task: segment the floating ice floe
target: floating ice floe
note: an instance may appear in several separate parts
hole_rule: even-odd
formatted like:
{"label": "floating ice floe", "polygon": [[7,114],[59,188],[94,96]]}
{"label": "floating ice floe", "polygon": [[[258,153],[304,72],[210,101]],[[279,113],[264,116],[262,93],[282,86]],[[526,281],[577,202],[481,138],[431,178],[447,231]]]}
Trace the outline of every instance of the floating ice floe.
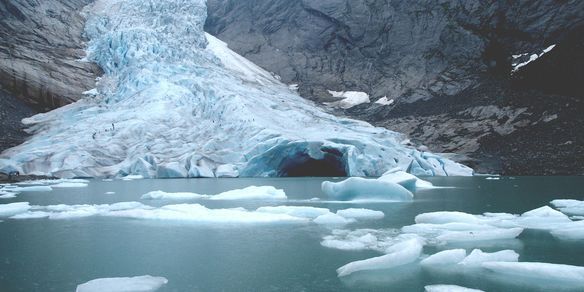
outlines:
{"label": "floating ice floe", "polygon": [[483,251],[479,249],[475,249],[461,261],[457,264],[468,266],[480,266],[482,263],[495,261],[500,262],[517,262],[519,258],[519,254],[512,250],[503,250],[495,252],[488,253]]}
{"label": "floating ice floe", "polygon": [[421,179],[411,174],[401,170],[397,168],[386,171],[382,176],[378,178],[378,180],[387,182],[396,183],[413,192],[418,188],[424,189],[425,188],[433,188],[432,183]]}
{"label": "floating ice floe", "polygon": [[30,202],[16,202],[18,203],[0,204],[0,217],[8,217],[25,212],[27,212],[31,207],[29,203]]}
{"label": "floating ice floe", "polygon": [[490,271],[504,275],[508,277],[521,277],[535,279],[538,281],[542,281],[567,282],[578,283],[580,287],[584,288],[584,267],[560,264],[533,262],[485,262],[481,266]]}
{"label": "floating ice floe", "polygon": [[145,194],[141,196],[141,199],[149,199],[153,200],[157,199],[172,200],[187,200],[205,198],[210,197],[207,195],[203,195],[195,193],[187,192],[166,192],[159,190],[155,191],[152,191]]}
{"label": "floating ice floe", "polygon": [[254,200],[283,200],[287,199],[285,192],[281,189],[277,189],[272,186],[251,186],[241,189],[237,189],[224,192],[209,197],[209,199],[214,200],[245,200],[249,199]]}
{"label": "floating ice floe", "polygon": [[42,185],[38,186],[4,186],[1,191],[8,192],[16,193],[25,192],[49,192],[53,190],[51,186],[45,186]]}
{"label": "floating ice floe", "polygon": [[11,192],[7,192],[4,191],[0,192],[0,199],[11,199],[16,197],[17,193]]}
{"label": "floating ice floe", "polygon": [[64,182],[53,185],[50,186],[53,188],[80,188],[87,187],[88,185],[87,183],[73,182]]}
{"label": "floating ice floe", "polygon": [[328,181],[324,181],[322,184],[322,190],[330,199],[342,201],[361,200],[374,200],[397,201],[411,201],[414,195],[408,190],[399,184],[375,179],[368,179],[355,177],[351,177],[343,181],[335,183]]}
{"label": "floating ice floe", "polygon": [[92,280],[77,286],[76,292],[102,292],[106,291],[111,292],[153,292],[159,290],[164,285],[168,283],[167,279],[163,277],[156,277],[148,275],[143,276],[129,277],[101,278]]}
{"label": "floating ice floe", "polygon": [[435,175],[472,175],[473,170],[445,158],[416,150],[399,142],[405,138],[401,134],[360,121],[333,116],[291,90],[268,72],[230,50],[226,44],[203,31],[206,18],[206,0],[161,0],[157,1],[123,0],[118,1],[98,0],[86,7],[83,12],[87,18],[85,32],[88,38],[87,60],[98,64],[105,72],[96,85],[96,94],[82,97],[78,102],[22,120],[32,135],[25,143],[1,153],[0,171],[10,169],[26,174],[41,174],[60,177],[122,177],[133,180],[132,174],[141,177],[289,176],[308,173],[315,161],[328,165],[329,173],[351,176],[379,176],[385,169],[397,167],[414,174]]}
{"label": "floating ice floe", "polygon": [[331,213],[329,209],[325,208],[321,208],[305,206],[267,206],[263,207],[259,207],[256,211],[259,212],[277,214],[286,214],[291,216],[312,219],[314,219],[322,215],[329,214]]}
{"label": "floating ice floe", "polygon": [[423,267],[428,267],[444,265],[450,265],[457,264],[466,258],[466,250],[462,249],[452,249],[450,250],[445,250],[434,254],[422,260],[420,263]]}
{"label": "floating ice floe", "polygon": [[116,193],[112,191],[109,191],[104,193],[106,195],[112,195],[116,194]]}
{"label": "floating ice floe", "polygon": [[330,225],[335,226],[344,225],[355,222],[356,220],[352,218],[346,218],[342,216],[332,213],[328,213],[319,216],[314,219],[313,222],[322,225]]}
{"label": "floating ice floe", "polygon": [[141,196],[141,199],[154,199],[177,200],[207,199],[212,200],[283,200],[287,199],[285,192],[272,186],[250,186],[242,189],[236,189],[220,193],[216,195],[208,195],[189,192],[176,192],[152,191]]}
{"label": "floating ice floe", "polygon": [[436,285],[428,285],[424,287],[425,291],[428,292],[483,292],[483,290],[475,289],[468,288],[456,285],[438,284],[434,284]]}
{"label": "floating ice floe", "polygon": [[423,246],[419,239],[412,239],[393,245],[387,250],[385,255],[349,263],[337,269],[337,273],[338,277],[343,277],[359,271],[389,269],[409,264],[416,261],[420,256]]}
{"label": "floating ice floe", "polygon": [[569,199],[557,199],[557,200],[550,201],[552,205],[557,208],[563,213],[570,215],[577,215],[581,216],[584,215],[584,201]]}
{"label": "floating ice floe", "polygon": [[385,216],[383,212],[368,209],[360,208],[351,208],[339,210],[335,213],[345,218],[360,219],[360,220],[365,219],[381,219]]}
{"label": "floating ice floe", "polygon": [[418,239],[419,237],[415,235],[399,235],[399,230],[395,229],[358,229],[354,230],[338,229],[333,229],[331,235],[324,236],[321,245],[328,248],[344,250],[370,250],[385,253],[387,249],[391,246],[404,241],[412,239]]}

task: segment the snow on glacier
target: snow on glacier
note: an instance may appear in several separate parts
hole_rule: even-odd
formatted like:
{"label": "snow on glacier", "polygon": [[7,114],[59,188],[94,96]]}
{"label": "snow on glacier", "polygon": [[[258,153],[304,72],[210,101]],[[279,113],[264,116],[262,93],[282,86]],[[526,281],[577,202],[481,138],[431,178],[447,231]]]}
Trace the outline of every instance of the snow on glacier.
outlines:
{"label": "snow on glacier", "polygon": [[78,285],[75,292],[101,292],[105,291],[112,292],[153,292],[158,290],[163,286],[169,282],[165,277],[158,277],[147,275],[143,275],[144,276],[126,277],[104,278],[95,279],[79,285]]}
{"label": "snow on glacier", "polygon": [[98,0],[83,11],[87,19],[85,32],[89,39],[87,60],[97,63],[105,73],[97,83],[95,94],[58,109],[22,120],[33,136],[23,144],[4,152],[0,157],[0,171],[14,169],[23,174],[47,175],[68,178],[73,177],[136,176],[145,177],[285,176],[299,174],[318,165],[326,170],[324,174],[359,176],[379,176],[386,170],[397,167],[417,175],[471,175],[471,169],[438,156],[401,145],[402,135],[364,122],[332,116],[298,95],[267,72],[229,49],[226,44],[205,33],[202,28],[206,18],[206,5],[204,0],[164,0],[147,2],[135,0]]}

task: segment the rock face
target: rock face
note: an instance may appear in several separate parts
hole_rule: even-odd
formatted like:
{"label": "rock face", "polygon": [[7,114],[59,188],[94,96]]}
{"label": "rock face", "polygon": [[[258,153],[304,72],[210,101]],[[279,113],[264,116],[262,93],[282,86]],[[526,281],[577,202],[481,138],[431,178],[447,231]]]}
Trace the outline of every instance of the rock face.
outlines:
{"label": "rock face", "polygon": [[85,54],[84,50],[86,46],[82,35],[85,21],[79,12],[92,0],[65,0],[47,1],[8,0],[0,2],[0,86],[32,106],[43,111],[61,106],[81,98],[82,92],[95,87],[95,78],[102,74],[95,64],[79,61]]}
{"label": "rock face", "polygon": [[[583,118],[576,114],[583,109],[584,77],[583,61],[584,1],[402,1],[380,0],[362,1],[340,0],[313,1],[255,0],[247,1],[225,0],[209,0],[206,30],[227,42],[232,49],[270,71],[280,75],[283,82],[298,85],[302,97],[320,101],[330,101],[331,97],[327,90],[344,91],[352,90],[367,92],[373,102],[382,98],[395,101],[390,105],[372,103],[359,105],[337,113],[359,118],[409,135],[415,144],[425,144],[431,151],[459,153],[462,159],[474,165],[478,171],[511,174],[583,174],[584,170],[580,157],[584,157],[583,134],[576,130],[584,127]],[[554,49],[512,73],[513,67],[554,44]]]}

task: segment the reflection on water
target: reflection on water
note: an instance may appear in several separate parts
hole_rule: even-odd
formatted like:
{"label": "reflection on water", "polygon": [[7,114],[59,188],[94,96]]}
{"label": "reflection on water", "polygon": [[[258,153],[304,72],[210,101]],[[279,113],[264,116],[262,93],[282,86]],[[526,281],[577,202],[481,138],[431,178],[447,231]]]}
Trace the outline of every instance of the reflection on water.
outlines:
{"label": "reflection on water", "polygon": [[[381,255],[374,251],[344,251],[323,247],[320,242],[324,236],[331,234],[331,229],[317,224],[192,224],[185,222],[103,217],[97,216],[66,220],[33,219],[25,220],[4,219],[0,226],[0,291],[74,291],[77,285],[96,278],[147,275],[164,276],[169,282],[160,291],[338,291],[346,290],[421,291],[428,284],[454,284],[491,291],[577,291],[583,287],[562,285],[469,270],[455,271],[445,268],[423,269],[416,263],[389,270],[358,272],[339,279],[335,270],[349,262]],[[475,178],[429,178],[435,185],[453,187],[418,191],[413,202],[390,203],[374,202],[356,204],[310,200],[315,197],[324,198],[319,188],[323,178],[206,179],[110,181],[94,180],[85,188],[56,189],[51,192],[23,193],[12,199],[3,199],[0,203],[27,201],[34,205],[67,204],[109,204],[126,201],[136,201],[156,207],[178,202],[159,200],[140,200],[143,194],[156,190],[213,194],[250,185],[271,185],[285,190],[289,200],[279,201],[224,201],[192,200],[183,202],[200,204],[212,209],[241,207],[251,211],[263,206],[288,205],[322,207],[334,211],[347,208],[365,208],[385,212],[385,218],[378,220],[360,220],[343,228],[348,229],[368,228],[379,229],[399,228],[413,223],[417,214],[436,211],[462,211],[474,214],[489,212],[521,213],[547,204],[553,199],[564,198],[583,199],[584,179],[578,177],[506,178],[495,180]],[[520,254],[520,261],[536,261],[584,266],[584,242],[556,240],[548,232],[527,230],[516,239],[485,242],[463,243],[424,247],[424,254],[455,248],[480,248],[485,251],[512,249]]]}

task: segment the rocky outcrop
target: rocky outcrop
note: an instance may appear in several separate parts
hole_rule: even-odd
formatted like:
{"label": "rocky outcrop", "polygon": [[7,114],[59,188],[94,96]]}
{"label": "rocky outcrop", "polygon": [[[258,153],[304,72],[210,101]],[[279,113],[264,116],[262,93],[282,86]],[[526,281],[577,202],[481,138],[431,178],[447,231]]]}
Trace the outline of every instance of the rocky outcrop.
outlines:
{"label": "rocky outcrop", "polygon": [[87,62],[80,61],[84,56],[85,42],[83,37],[84,19],[80,13],[83,7],[92,0],[60,0],[52,1],[8,0],[0,2],[0,84],[3,88],[39,110],[51,109],[78,100],[83,92],[95,86],[95,78],[101,74],[100,69],[94,64]]}
{"label": "rocky outcrop", "polygon": [[[455,152],[463,161],[472,165],[479,171],[509,174],[584,174],[582,134],[577,129],[584,128],[584,120],[574,113],[583,110],[584,76],[584,56],[582,32],[584,27],[584,1],[535,1],[404,1],[376,0],[370,1],[328,0],[322,1],[208,0],[209,16],[205,29],[228,43],[232,49],[281,77],[284,82],[298,85],[301,96],[319,101],[330,101],[328,90],[342,91],[351,90],[368,92],[373,102],[383,97],[395,102],[390,105],[370,103],[335,112],[368,121],[410,135],[413,143],[436,152]],[[513,65],[527,61],[533,54],[540,54],[540,58],[512,73]],[[554,48],[543,56],[540,52],[554,44]]]}

